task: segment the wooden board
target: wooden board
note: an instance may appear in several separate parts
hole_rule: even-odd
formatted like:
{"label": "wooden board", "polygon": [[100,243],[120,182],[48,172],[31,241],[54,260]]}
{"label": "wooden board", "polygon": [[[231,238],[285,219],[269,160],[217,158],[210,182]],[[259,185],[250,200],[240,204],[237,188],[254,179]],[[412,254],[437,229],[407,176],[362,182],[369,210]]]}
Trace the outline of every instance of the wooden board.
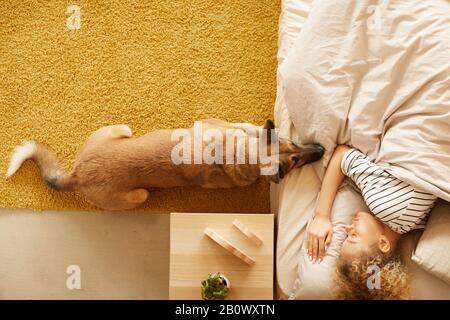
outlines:
{"label": "wooden board", "polygon": [[236,246],[228,241],[215,231],[210,228],[205,228],[204,233],[219,245],[240,259],[244,262],[251,266],[255,265],[255,260],[240,249]]}
{"label": "wooden board", "polygon": [[247,227],[247,226],[237,219],[236,218],[233,222],[233,225],[237,228],[244,234],[253,242],[257,245],[259,246],[262,245],[263,241],[260,237]]}
{"label": "wooden board", "polygon": [[[170,268],[169,295],[170,299],[201,299],[200,287],[202,282],[210,273],[221,272],[229,278],[232,286],[227,299],[273,299],[273,272],[274,230],[274,216],[270,214],[237,214],[171,213],[170,252]],[[212,229],[255,260],[255,264],[251,266],[245,263],[210,239],[203,231],[207,228]],[[232,224],[236,218],[260,236],[263,241],[262,246],[257,246]]]}

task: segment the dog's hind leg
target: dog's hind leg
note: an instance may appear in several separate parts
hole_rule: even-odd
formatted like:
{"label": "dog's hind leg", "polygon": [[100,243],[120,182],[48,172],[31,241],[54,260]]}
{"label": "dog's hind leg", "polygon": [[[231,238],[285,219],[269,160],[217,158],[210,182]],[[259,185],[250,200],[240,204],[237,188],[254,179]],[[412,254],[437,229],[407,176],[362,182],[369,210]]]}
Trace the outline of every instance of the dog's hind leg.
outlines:
{"label": "dog's hind leg", "polygon": [[92,148],[94,148],[100,144],[104,143],[111,139],[130,138],[132,137],[132,130],[126,125],[112,125],[103,127],[95,131],[89,136],[80,149],[78,153],[77,159],[83,155],[83,153],[88,152]]}
{"label": "dog's hind leg", "polygon": [[141,188],[137,188],[133,190],[125,193],[124,194],[123,196],[125,201],[131,205],[135,205],[135,206],[139,205],[143,203],[148,199],[149,193],[146,189]]}
{"label": "dog's hind leg", "polygon": [[89,202],[94,205],[103,209],[110,210],[126,210],[135,208],[142,204],[147,200],[149,193],[146,189],[141,188],[137,188],[130,191],[116,191],[98,190],[97,188],[93,188],[95,189],[83,190],[86,197]]}
{"label": "dog's hind leg", "polygon": [[110,210],[124,210],[133,209],[144,203],[147,200],[149,193],[146,189],[141,188],[137,188],[127,192],[117,192],[114,194],[112,194],[110,199],[115,199],[110,203],[108,205]]}
{"label": "dog's hind leg", "polygon": [[128,138],[132,137],[132,131],[130,127],[126,125],[113,125],[106,127],[108,129],[107,136],[110,138]]}
{"label": "dog's hind leg", "polygon": [[120,124],[122,125],[112,125],[103,127],[93,132],[86,141],[86,144],[100,142],[104,141],[106,139],[128,138],[132,137],[132,130],[126,125]]}

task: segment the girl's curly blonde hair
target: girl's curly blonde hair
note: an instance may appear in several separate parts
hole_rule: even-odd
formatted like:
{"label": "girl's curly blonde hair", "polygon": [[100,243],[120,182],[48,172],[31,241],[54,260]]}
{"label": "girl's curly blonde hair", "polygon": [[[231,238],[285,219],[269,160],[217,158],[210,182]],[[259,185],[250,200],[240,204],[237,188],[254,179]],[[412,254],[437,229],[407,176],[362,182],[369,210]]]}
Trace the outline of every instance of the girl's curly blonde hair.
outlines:
{"label": "girl's curly blonde hair", "polygon": [[[377,254],[376,256],[359,261],[347,262],[342,259],[338,260],[335,274],[336,290],[334,294],[336,299],[355,300],[399,300],[408,299],[410,293],[409,276],[406,267],[400,260],[399,256],[391,257],[385,257]],[[379,271],[379,288],[374,287],[369,283],[373,278],[374,272]]]}

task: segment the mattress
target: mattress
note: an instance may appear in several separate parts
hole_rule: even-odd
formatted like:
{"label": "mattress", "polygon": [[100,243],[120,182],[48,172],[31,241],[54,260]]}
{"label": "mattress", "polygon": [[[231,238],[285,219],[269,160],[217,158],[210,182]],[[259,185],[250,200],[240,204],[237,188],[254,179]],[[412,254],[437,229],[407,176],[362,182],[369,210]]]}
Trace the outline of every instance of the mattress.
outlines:
{"label": "mattress", "polygon": [[[279,299],[285,299],[291,294],[294,283],[298,276],[298,263],[302,244],[306,231],[307,224],[313,216],[316,201],[324,171],[322,164],[318,162],[292,171],[280,184],[271,186],[271,211],[276,214],[277,228],[276,269],[277,295]],[[420,236],[420,231],[408,235],[402,240],[401,253],[414,279],[412,287],[412,297],[418,299],[450,299],[450,287],[446,283],[426,272],[410,260],[412,253]],[[277,56],[279,65],[284,61],[290,48],[300,33],[309,13],[313,7],[313,2],[306,0],[283,0],[279,23],[279,47]],[[283,93],[280,89],[280,83],[278,78],[278,84],[274,115],[276,124],[280,131],[280,136],[292,139],[295,142],[299,142],[298,134],[292,122],[284,100]]]}

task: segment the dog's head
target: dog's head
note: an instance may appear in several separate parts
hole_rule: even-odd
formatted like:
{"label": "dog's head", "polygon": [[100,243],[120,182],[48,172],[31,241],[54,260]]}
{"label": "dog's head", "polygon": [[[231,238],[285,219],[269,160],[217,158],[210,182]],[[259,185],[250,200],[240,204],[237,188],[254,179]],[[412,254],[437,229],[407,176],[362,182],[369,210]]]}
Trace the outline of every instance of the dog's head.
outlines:
{"label": "dog's head", "polygon": [[285,144],[289,145],[285,152],[280,152],[278,157],[279,159],[278,171],[275,175],[271,176],[271,180],[276,183],[277,183],[287,175],[292,169],[297,168],[309,163],[314,162],[318,160],[322,157],[324,153],[324,149],[321,145],[317,144],[308,144],[299,146],[295,145],[292,141],[282,141],[279,145]]}
{"label": "dog's head", "polygon": [[[297,145],[290,140],[285,138],[279,138],[277,134],[267,134],[267,144],[271,146],[271,157],[277,164],[278,168],[277,172],[269,176],[272,182],[278,183],[293,169],[318,160],[324,155],[324,148],[318,144],[313,144]],[[267,120],[264,128],[271,131],[275,129],[274,123],[271,120]],[[273,147],[274,137],[278,144],[278,151]]]}

